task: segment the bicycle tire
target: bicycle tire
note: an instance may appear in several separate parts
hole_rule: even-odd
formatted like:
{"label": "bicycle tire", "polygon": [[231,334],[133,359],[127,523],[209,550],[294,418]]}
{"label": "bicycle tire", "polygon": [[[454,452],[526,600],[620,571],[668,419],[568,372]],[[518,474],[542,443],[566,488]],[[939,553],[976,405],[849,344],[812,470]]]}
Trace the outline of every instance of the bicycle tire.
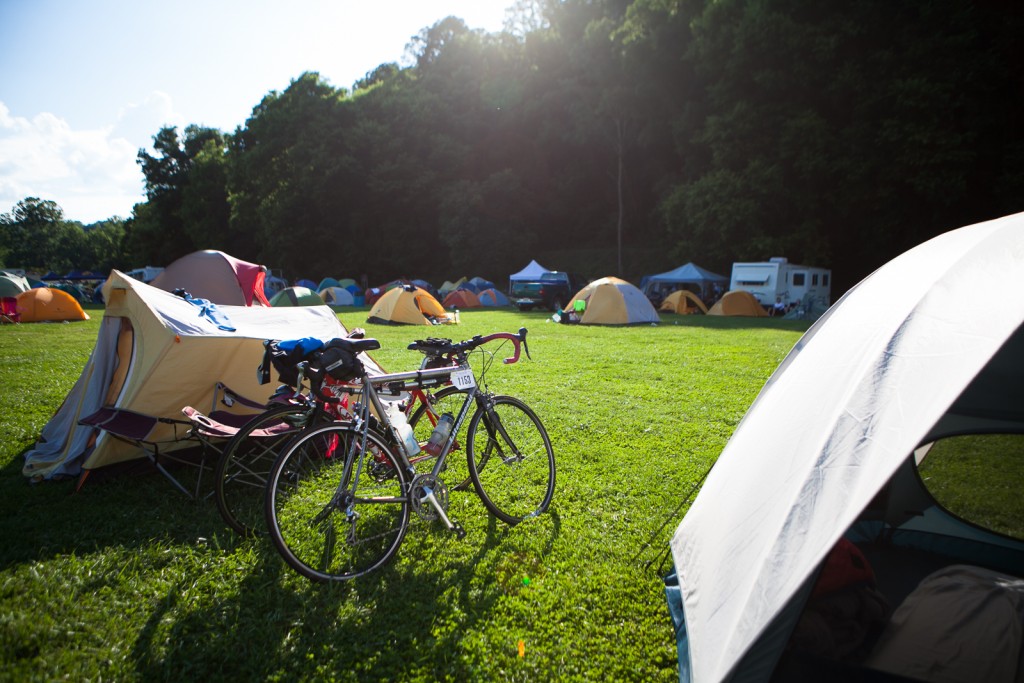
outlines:
{"label": "bicycle tire", "polygon": [[[432,395],[432,406],[421,404],[414,412],[410,422],[418,441],[423,444],[429,439],[434,427],[432,421],[427,418],[428,410],[432,409],[437,417],[447,411],[457,418],[465,398],[466,391],[453,386],[447,386]],[[464,441],[457,439],[446,457],[445,467],[441,474],[443,480],[447,483],[449,490],[462,491],[471,490],[472,482],[468,466],[468,458]],[[419,474],[431,472],[436,461],[434,457],[429,456],[421,458],[414,458],[413,466]]]}
{"label": "bicycle tire", "polygon": [[[223,520],[236,532],[244,536],[265,535],[264,512],[264,492],[268,475],[278,450],[284,445],[312,420],[331,420],[324,411],[311,411],[309,406],[283,404],[274,407],[255,417],[228,441],[217,463],[214,476],[215,501]],[[254,431],[261,435],[253,437]]]}
{"label": "bicycle tire", "polygon": [[[539,418],[532,409],[519,399],[508,396],[494,396],[485,399],[492,409],[478,408],[471,420],[467,432],[467,452],[470,474],[477,492],[487,509],[497,518],[511,525],[544,512],[549,507],[554,493],[556,469],[554,454],[548,435]],[[495,415],[501,427],[492,423]]]}
{"label": "bicycle tire", "polygon": [[[410,521],[410,508],[405,474],[395,455],[380,436],[369,430],[365,436],[370,457],[361,458],[356,454],[348,481],[341,482],[352,439],[363,439],[363,432],[343,422],[305,430],[294,438],[276,459],[269,476],[265,504],[266,523],[273,543],[289,566],[312,581],[322,582],[350,580],[381,568],[394,557],[403,540]],[[352,480],[358,470],[358,479],[353,487]]]}

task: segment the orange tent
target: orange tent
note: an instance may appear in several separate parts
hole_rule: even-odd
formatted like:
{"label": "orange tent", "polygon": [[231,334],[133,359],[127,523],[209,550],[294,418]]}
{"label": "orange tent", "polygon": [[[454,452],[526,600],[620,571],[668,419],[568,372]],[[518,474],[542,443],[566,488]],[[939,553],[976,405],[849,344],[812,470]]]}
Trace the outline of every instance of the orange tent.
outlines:
{"label": "orange tent", "polygon": [[730,290],[724,294],[722,298],[708,311],[708,315],[735,316],[760,317],[769,317],[764,308],[750,292],[743,290]]}
{"label": "orange tent", "polygon": [[668,295],[660,306],[660,310],[680,314],[696,314],[698,311],[707,315],[708,310],[704,303],[698,298],[696,294],[688,290],[677,290]]}
{"label": "orange tent", "polygon": [[17,296],[17,308],[21,322],[68,321],[88,320],[89,318],[75,298],[62,290],[43,287],[31,289]]}
{"label": "orange tent", "polygon": [[451,291],[444,299],[442,305],[448,308],[465,308],[478,307],[482,306],[476,294],[468,290],[460,290]]}

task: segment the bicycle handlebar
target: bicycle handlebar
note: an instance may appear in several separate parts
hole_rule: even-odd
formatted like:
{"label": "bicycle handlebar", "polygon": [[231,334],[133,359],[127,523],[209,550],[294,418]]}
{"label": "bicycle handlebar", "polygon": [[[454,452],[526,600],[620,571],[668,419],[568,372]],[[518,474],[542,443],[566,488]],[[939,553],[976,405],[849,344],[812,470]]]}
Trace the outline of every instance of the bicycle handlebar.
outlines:
{"label": "bicycle handlebar", "polygon": [[411,350],[417,350],[428,355],[446,356],[464,354],[492,341],[503,339],[512,341],[514,348],[513,356],[503,359],[503,363],[510,364],[518,362],[521,348],[525,351],[527,358],[531,358],[526,340],[528,330],[523,326],[517,333],[500,332],[491,334],[485,336],[477,335],[468,340],[455,343],[448,339],[440,339],[432,338],[414,341],[407,347]]}

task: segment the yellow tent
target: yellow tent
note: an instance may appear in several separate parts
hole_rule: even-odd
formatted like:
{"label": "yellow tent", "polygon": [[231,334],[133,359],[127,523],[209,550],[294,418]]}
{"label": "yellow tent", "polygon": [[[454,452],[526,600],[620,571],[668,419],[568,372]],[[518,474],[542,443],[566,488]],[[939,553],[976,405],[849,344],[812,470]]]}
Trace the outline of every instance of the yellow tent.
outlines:
{"label": "yellow tent", "polygon": [[21,322],[70,321],[88,320],[90,318],[71,294],[58,289],[42,287],[32,289],[17,295],[17,307]]}
{"label": "yellow tent", "polygon": [[583,302],[584,310],[579,322],[583,324],[610,325],[622,325],[656,323],[660,320],[657,311],[640,290],[630,283],[615,277],[605,277],[590,283],[575,295],[566,310],[578,310],[576,302]]}
{"label": "yellow tent", "polygon": [[694,314],[699,311],[707,315],[708,310],[704,303],[692,292],[688,290],[677,290],[668,295],[660,306],[660,310],[680,314]]}
{"label": "yellow tent", "polygon": [[766,311],[752,294],[744,290],[730,290],[708,310],[708,315],[733,316],[764,317],[768,316]]}
{"label": "yellow tent", "polygon": [[444,307],[428,292],[418,287],[406,285],[391,289],[378,300],[370,311],[367,319],[368,323],[391,324],[432,324],[431,318],[447,319]]}
{"label": "yellow tent", "polygon": [[445,281],[438,290],[440,296],[443,297],[455,290],[467,282],[467,277],[463,276],[454,282],[449,281]]}

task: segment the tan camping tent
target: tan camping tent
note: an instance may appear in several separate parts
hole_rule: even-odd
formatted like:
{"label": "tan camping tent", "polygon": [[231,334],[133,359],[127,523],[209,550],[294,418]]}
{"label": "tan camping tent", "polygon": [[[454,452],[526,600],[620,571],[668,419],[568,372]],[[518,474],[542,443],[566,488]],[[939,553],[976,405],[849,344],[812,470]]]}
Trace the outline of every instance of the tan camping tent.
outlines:
{"label": "tan camping tent", "polygon": [[731,316],[764,317],[768,315],[766,311],[752,294],[744,290],[730,290],[708,310],[708,315]]}
{"label": "tan camping tent", "polygon": [[254,302],[266,306],[270,305],[264,293],[265,267],[238,259],[218,250],[204,250],[191,253],[173,262],[155,277],[150,285],[169,292],[182,288],[194,297],[208,300],[216,304],[240,305],[252,306]]}
{"label": "tan camping tent", "polygon": [[575,295],[566,310],[575,309],[577,300],[585,303],[584,311],[579,321],[581,324],[620,325],[656,323],[660,320],[657,312],[643,293],[629,282],[613,277],[605,277],[590,283]]}
{"label": "tan camping tent", "polygon": [[376,302],[368,315],[367,322],[387,324],[412,324],[417,325],[432,324],[430,318],[442,319],[446,318],[445,310],[437,300],[422,288],[406,285],[391,289]]}
{"label": "tan camping tent", "polygon": [[677,290],[668,295],[660,306],[660,310],[673,313],[682,314],[694,314],[698,312],[708,314],[708,309],[696,294],[688,290]]}
{"label": "tan camping tent", "polygon": [[[189,405],[205,411],[213,408],[216,382],[221,381],[240,394],[259,401],[268,399],[276,384],[259,385],[256,372],[264,354],[263,340],[313,337],[326,341],[345,334],[345,329],[327,306],[297,307],[199,306],[175,295],[137,281],[114,270],[103,287],[106,308],[95,348],[81,375],[59,410],[44,428],[39,442],[25,455],[24,475],[44,479],[59,475],[75,475],[81,471],[145,456],[140,448],[77,423],[106,405],[152,416],[182,419],[181,407]],[[189,441],[177,442],[173,425],[160,424],[149,438],[161,442],[161,453],[195,444]],[[177,437],[184,432],[179,425]]]}
{"label": "tan camping tent", "polygon": [[74,321],[88,320],[89,316],[71,294],[59,289],[43,287],[30,289],[17,295],[17,308],[21,322]]}

